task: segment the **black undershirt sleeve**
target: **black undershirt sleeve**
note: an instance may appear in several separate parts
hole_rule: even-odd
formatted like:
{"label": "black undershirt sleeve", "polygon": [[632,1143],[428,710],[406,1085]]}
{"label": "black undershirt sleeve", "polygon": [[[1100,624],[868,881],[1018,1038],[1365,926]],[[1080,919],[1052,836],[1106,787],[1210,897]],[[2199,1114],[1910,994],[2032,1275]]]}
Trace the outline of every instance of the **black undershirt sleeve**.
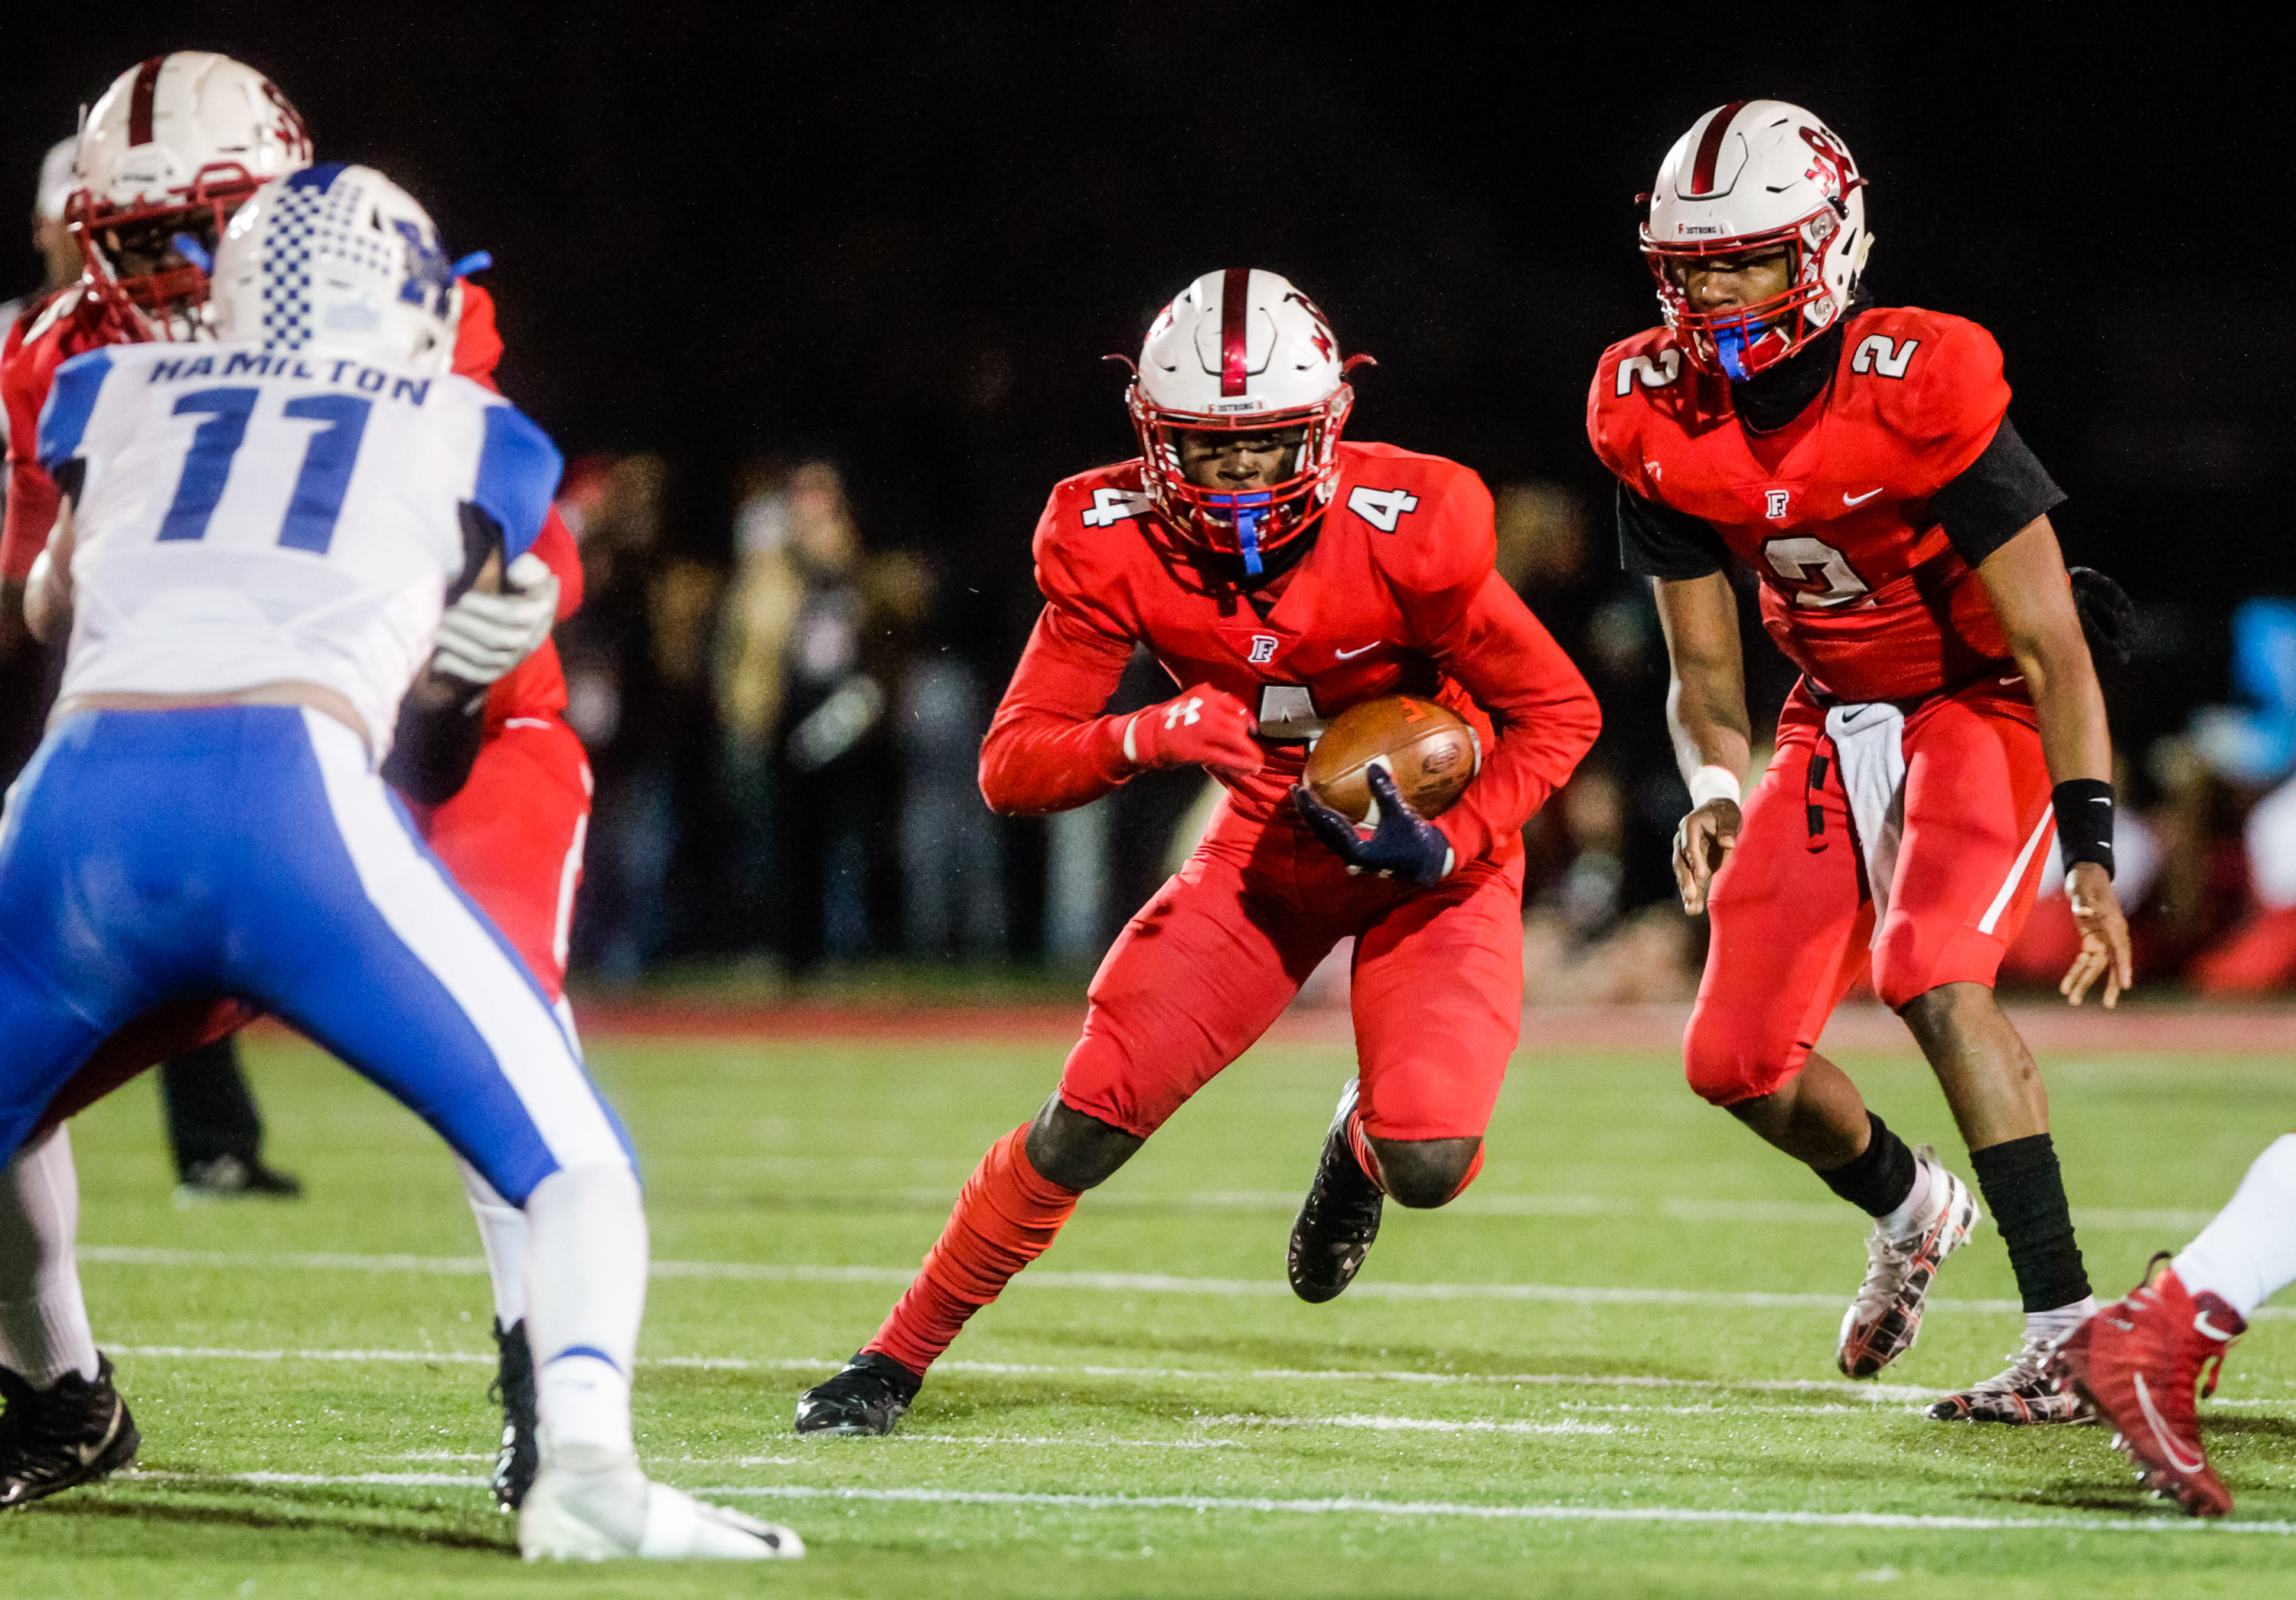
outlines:
{"label": "black undershirt sleeve", "polygon": [[1943,525],[1950,545],[1972,570],[2023,529],[2067,498],[2005,415],[1991,443],[1964,472],[1936,492],[1929,503],[1931,513]]}
{"label": "black undershirt sleeve", "polygon": [[469,698],[431,707],[419,706],[412,693],[402,702],[391,751],[380,770],[384,780],[409,799],[426,806],[442,805],[459,792],[469,778],[482,743],[487,691],[473,685]]}
{"label": "black undershirt sleeve", "polygon": [[1678,580],[1696,579],[1725,570],[1728,549],[1714,529],[1704,521],[1641,496],[1620,481],[1616,492],[1616,515],[1622,569],[1636,576]]}

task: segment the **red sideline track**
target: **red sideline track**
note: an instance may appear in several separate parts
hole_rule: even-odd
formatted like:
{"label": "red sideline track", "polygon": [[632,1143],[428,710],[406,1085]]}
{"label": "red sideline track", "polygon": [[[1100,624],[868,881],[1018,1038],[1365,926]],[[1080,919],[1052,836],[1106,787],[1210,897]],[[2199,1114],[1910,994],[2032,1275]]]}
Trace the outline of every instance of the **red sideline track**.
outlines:
{"label": "red sideline track", "polygon": [[[577,998],[577,1021],[586,1038],[940,1039],[1059,1044],[1074,1039],[1083,1019],[1083,1002],[980,1005],[857,1000],[795,999],[779,1003],[727,1003],[699,996],[633,999]],[[2109,1013],[2092,1003],[2079,1009],[2037,999],[2009,1002],[2009,1014],[2035,1050],[2046,1054],[2296,1053],[2296,1007],[2132,1005]],[[1523,1049],[1666,1051],[1679,1047],[1688,1005],[1644,1005],[1533,1007],[1525,1011],[1521,1040]],[[1833,1017],[1822,1043],[1833,1050],[1912,1050],[1911,1039],[1899,1020],[1877,1005],[1846,1005]],[[1342,1006],[1294,1007],[1268,1033],[1271,1043],[1346,1044],[1351,1037],[1349,1014]]]}

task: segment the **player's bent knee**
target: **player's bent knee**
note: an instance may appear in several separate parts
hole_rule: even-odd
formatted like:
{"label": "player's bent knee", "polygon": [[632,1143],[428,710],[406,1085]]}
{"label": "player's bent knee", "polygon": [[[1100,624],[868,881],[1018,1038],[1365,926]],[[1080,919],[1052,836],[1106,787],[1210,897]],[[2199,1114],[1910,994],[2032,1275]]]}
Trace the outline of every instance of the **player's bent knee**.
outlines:
{"label": "player's bent knee", "polygon": [[1408,1209],[1436,1209],[1446,1204],[1461,1194],[1480,1169],[1483,1141],[1478,1137],[1403,1141],[1381,1139],[1374,1136],[1369,1141],[1380,1165],[1381,1185],[1389,1197]]}
{"label": "player's bent knee", "polygon": [[1799,1071],[1800,1061],[1789,1061],[1784,1049],[1768,1049],[1726,1027],[1701,1027],[1695,1021],[1685,1044],[1685,1078],[1694,1093],[1713,1105],[1727,1107],[1774,1093]]}
{"label": "player's bent knee", "polygon": [[1029,1161],[1041,1177],[1065,1188],[1081,1191],[1095,1187],[1112,1176],[1145,1141],[1066,1104],[1055,1091],[1030,1127],[1024,1148]]}

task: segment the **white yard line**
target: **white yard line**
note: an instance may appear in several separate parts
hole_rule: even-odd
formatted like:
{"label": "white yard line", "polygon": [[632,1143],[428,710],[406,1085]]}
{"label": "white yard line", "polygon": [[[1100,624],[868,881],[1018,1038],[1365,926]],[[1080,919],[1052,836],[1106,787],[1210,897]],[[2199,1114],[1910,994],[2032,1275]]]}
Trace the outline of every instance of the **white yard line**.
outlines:
{"label": "white yard line", "polygon": [[[1693,1308],[1837,1310],[1844,1301],[1838,1293],[1795,1293],[1526,1284],[1401,1284],[1374,1281],[1353,1285],[1350,1299],[1417,1301],[1486,1301],[1591,1305],[1658,1305]],[[132,1247],[83,1246],[78,1253],[82,1263],[168,1268],[398,1271],[477,1276],[486,1270],[482,1258],[201,1251]],[[1014,1277],[1013,1288],[1286,1299],[1292,1292],[1283,1281],[1186,1277],[1159,1274],[1071,1272],[1041,1269]],[[873,1284],[905,1287],[914,1279],[915,1269],[902,1268],[656,1261],[652,1269],[654,1277],[787,1283]],[[1931,1310],[2000,1314],[2021,1312],[2014,1301],[1933,1298]],[[2262,1308],[2258,1318],[2296,1317],[2296,1309]]]}
{"label": "white yard line", "polygon": [[1568,1421],[1546,1423],[1413,1418],[1359,1414],[1318,1417],[1260,1416],[1240,1415],[1199,1419],[1197,1427],[1316,1428],[1341,1428],[1387,1432],[1489,1433],[1535,1435],[1611,1435],[1623,1431],[1613,1424]]}
{"label": "white yard line", "polygon": [[[1143,1496],[777,1485],[714,1485],[688,1491],[701,1497],[1126,1512],[1177,1511],[1538,1522],[1577,1522],[1849,1528],[1912,1531],[2138,1532],[2287,1537],[2296,1533],[2296,1523],[2285,1522],[2207,1522],[2143,1513],[2120,1518],[2069,1516],[1985,1517],[1871,1512],[1766,1511],[1658,1506],[1616,1507],[1563,1505],[1489,1505],[1441,1501],[1400,1501],[1358,1497],[1285,1498],[1266,1497]],[[258,1472],[229,1474],[141,1473],[122,1473],[114,1482],[236,1482],[259,1486],[425,1488],[486,1488],[486,1477],[419,1473],[330,1474]]]}
{"label": "white yard line", "polygon": [[[936,1364],[936,1371],[996,1376],[1040,1377],[1063,1381],[1094,1378],[1141,1382],[1227,1383],[1259,1382],[1370,1383],[1528,1387],[1579,1386],[1696,1390],[1709,1391],[1801,1392],[1842,1396],[1873,1405],[1913,1403],[1937,1398],[1940,1391],[1913,1386],[1816,1379],[1730,1381],[1645,1374],[1468,1374],[1386,1369],[1196,1369],[1105,1365],[1056,1365],[944,1359]],[[346,1350],[236,1349],[160,1345],[107,1344],[106,1353],[119,1357],[167,1359],[494,1365],[496,1357],[475,1352]],[[640,1357],[640,1367],[816,1373],[826,1375],[842,1365],[840,1358]]]}
{"label": "white yard line", "polygon": [[2141,1514],[2121,1519],[2064,1516],[2017,1518],[1856,1512],[1834,1513],[1664,1507],[1615,1507],[1561,1505],[1496,1506],[1435,1501],[1394,1501],[1353,1497],[1301,1499],[1239,1497],[1092,1495],[904,1489],[870,1489],[785,1486],[712,1486],[690,1491],[699,1496],[1056,1508],[1112,1511],[1235,1511],[1268,1514],[1371,1515],[1537,1522],[1563,1521],[1833,1527],[1924,1531],[2119,1532],[2249,1534],[2286,1537],[2296,1533],[2296,1523],[2283,1522],[2217,1522]]}

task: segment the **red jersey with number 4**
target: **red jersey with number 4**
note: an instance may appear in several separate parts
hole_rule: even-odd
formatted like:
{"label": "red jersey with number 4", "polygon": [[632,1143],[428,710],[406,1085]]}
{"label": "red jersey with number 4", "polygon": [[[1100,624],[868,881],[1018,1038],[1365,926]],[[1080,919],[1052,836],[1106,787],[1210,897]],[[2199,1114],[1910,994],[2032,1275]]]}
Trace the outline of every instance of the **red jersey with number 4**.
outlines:
{"label": "red jersey with number 4", "polygon": [[[0,532],[0,578],[20,586],[47,539],[61,498],[56,487],[35,458],[37,423],[57,368],[72,357],[105,343],[88,302],[77,287],[63,291],[17,321],[0,347],[0,404],[4,404],[9,425],[8,485],[4,527]],[[564,679],[553,641],[544,644],[491,688],[486,710],[489,734],[512,717],[554,717],[567,703]],[[503,352],[490,296],[482,287],[466,283],[453,371],[493,389],[493,373]],[[531,549],[561,579],[558,617],[562,621],[580,605],[583,577],[576,543],[554,507]]]}
{"label": "red jersey with number 4", "polygon": [[1761,579],[1763,621],[1771,636],[1819,691],[1844,702],[1916,699],[2014,669],[2007,640],[1982,584],[1952,546],[1929,501],[1982,454],[2004,420],[2010,398],[1997,344],[1982,327],[1957,316],[1912,308],[1867,309],[1849,320],[1829,388],[1792,423],[1767,435],[1751,435],[1738,421],[1726,379],[1695,370],[1669,331],[1654,329],[1611,347],[1602,358],[1588,398],[1587,430],[1596,455],[1632,492],[1705,521]]}
{"label": "red jersey with number 4", "polygon": [[1301,777],[1308,743],[1332,715],[1365,700],[1403,692],[1435,698],[1461,712],[1482,741],[1482,767],[1460,800],[1438,820],[1461,863],[1518,849],[1521,826],[1584,756],[1600,726],[1596,703],[1578,671],[1494,569],[1493,500],[1477,476],[1454,462],[1377,444],[1343,443],[1330,508],[1307,556],[1267,587],[1276,595],[1266,616],[1231,587],[1207,579],[1151,508],[1136,461],[1075,476],[1055,488],[1034,537],[1037,583],[1047,602],[983,744],[981,787],[995,809],[1038,813],[1080,805],[1111,791],[1134,771],[1121,751],[1126,717],[1102,716],[1137,644],[1147,647],[1179,686],[1209,683],[1255,709],[1269,760],[1263,771],[1228,781],[1232,808],[1249,821],[1294,821],[1287,790]]}

